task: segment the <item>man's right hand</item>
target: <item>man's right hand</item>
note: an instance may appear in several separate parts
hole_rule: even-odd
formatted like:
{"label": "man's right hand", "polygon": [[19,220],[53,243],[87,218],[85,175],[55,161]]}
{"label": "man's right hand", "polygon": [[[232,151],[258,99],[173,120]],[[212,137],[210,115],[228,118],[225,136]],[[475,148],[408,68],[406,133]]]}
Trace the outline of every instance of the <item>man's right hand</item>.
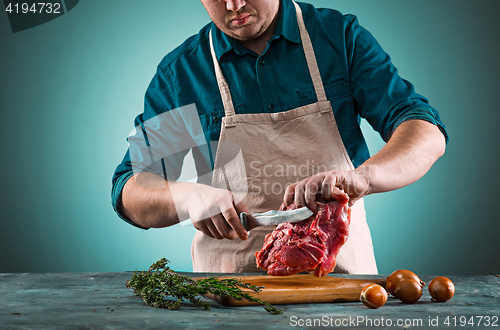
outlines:
{"label": "man's right hand", "polygon": [[186,182],[182,183],[169,182],[151,173],[144,172],[130,178],[125,185],[122,195],[123,209],[125,216],[136,223],[145,227],[160,228],[171,226],[190,218],[195,228],[210,237],[218,239],[234,239],[239,238],[245,241],[248,237],[248,233],[238,217],[241,212],[249,213],[246,205],[242,201],[235,205],[234,196],[229,190],[215,188],[207,185]]}
{"label": "man's right hand", "polygon": [[196,229],[202,232],[206,235],[218,239],[234,239],[239,238],[245,241],[248,237],[248,233],[241,222],[239,216],[241,212],[249,213],[246,205],[242,202],[234,204],[234,195],[229,191],[224,189],[220,189],[200,184],[182,184],[181,189],[178,184],[171,185],[172,192],[176,207],[180,206],[181,212],[185,211]]}

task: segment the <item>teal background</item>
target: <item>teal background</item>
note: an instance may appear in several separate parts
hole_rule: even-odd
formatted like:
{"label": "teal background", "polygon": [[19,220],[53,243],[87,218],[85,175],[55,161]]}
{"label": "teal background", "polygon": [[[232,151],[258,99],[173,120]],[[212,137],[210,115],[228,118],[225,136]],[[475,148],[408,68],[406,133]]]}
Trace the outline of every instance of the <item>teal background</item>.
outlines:
{"label": "teal background", "polygon": [[[142,111],[144,93],[162,57],[207,23],[209,18],[201,4],[194,0],[180,1],[82,0],[74,9],[61,17],[38,27],[14,34],[9,28],[6,12],[0,13],[0,98],[1,124],[0,139],[1,171],[0,200],[0,272],[98,272],[143,269],[162,257],[167,257],[176,271],[191,271],[190,246],[194,228],[186,226],[144,231],[130,226],[117,217],[110,204],[111,175],[127,149],[126,137],[133,128],[133,118]],[[389,273],[400,268],[410,269],[420,274],[500,274],[498,198],[500,176],[498,172],[500,132],[498,127],[500,96],[500,3],[496,0],[415,1],[381,0],[319,1],[309,1],[318,7],[328,7],[357,15],[361,24],[372,33],[391,56],[401,75],[415,84],[417,91],[426,96],[439,111],[451,138],[446,153],[422,180],[398,191],[366,197],[366,205],[380,273]],[[384,145],[380,137],[363,123],[372,155]],[[187,179],[192,178],[192,163],[188,163],[182,175]]]}

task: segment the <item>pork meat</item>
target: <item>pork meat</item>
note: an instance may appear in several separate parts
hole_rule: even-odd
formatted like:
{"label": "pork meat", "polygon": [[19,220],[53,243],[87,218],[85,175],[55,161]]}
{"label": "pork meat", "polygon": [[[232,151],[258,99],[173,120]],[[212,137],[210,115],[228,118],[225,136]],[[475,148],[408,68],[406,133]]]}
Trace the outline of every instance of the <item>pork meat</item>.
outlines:
{"label": "pork meat", "polygon": [[[296,274],[306,270],[318,277],[324,276],[334,270],[338,253],[348,238],[351,213],[347,198],[339,197],[338,200],[318,202],[318,212],[307,219],[292,224],[287,222],[278,225],[274,231],[266,236],[263,248],[255,253],[257,266],[267,271],[270,276],[286,276]],[[295,203],[287,207],[281,205],[280,210],[292,210],[296,208]]]}

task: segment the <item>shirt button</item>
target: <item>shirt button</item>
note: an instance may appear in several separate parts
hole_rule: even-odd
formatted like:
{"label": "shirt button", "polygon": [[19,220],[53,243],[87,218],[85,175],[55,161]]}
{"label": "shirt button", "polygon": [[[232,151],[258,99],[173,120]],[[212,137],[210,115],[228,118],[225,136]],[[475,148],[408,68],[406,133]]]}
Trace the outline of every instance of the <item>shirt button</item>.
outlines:
{"label": "shirt button", "polygon": [[261,59],[260,61],[259,59],[259,65],[264,66],[265,64],[265,60]]}
{"label": "shirt button", "polygon": [[212,118],[213,122],[218,122],[220,118],[219,115],[213,115]]}
{"label": "shirt button", "polygon": [[268,110],[272,112],[272,110],[273,112],[275,108],[274,104],[269,104],[268,106]]}

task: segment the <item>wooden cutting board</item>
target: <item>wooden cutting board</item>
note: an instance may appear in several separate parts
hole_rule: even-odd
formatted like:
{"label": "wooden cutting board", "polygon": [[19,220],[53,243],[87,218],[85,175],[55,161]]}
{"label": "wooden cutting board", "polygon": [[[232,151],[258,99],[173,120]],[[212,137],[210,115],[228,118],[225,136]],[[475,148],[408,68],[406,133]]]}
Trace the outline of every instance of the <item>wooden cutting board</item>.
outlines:
{"label": "wooden cutting board", "polygon": [[[332,276],[327,276],[319,278],[309,274],[298,274],[300,275],[286,276],[282,277],[265,275],[253,276],[236,277],[246,283],[259,286],[264,286],[264,289],[257,293],[247,289],[243,289],[255,297],[272,304],[318,303],[329,302],[340,302],[359,301],[361,291],[364,286],[371,283],[376,283],[385,287],[385,279],[355,279],[343,278]],[[252,305],[256,304],[245,300],[239,302],[233,298],[225,296],[224,297],[208,294],[207,297],[215,300],[225,305],[237,306]],[[218,277],[218,279],[231,278],[235,278],[235,276],[229,277]]]}

